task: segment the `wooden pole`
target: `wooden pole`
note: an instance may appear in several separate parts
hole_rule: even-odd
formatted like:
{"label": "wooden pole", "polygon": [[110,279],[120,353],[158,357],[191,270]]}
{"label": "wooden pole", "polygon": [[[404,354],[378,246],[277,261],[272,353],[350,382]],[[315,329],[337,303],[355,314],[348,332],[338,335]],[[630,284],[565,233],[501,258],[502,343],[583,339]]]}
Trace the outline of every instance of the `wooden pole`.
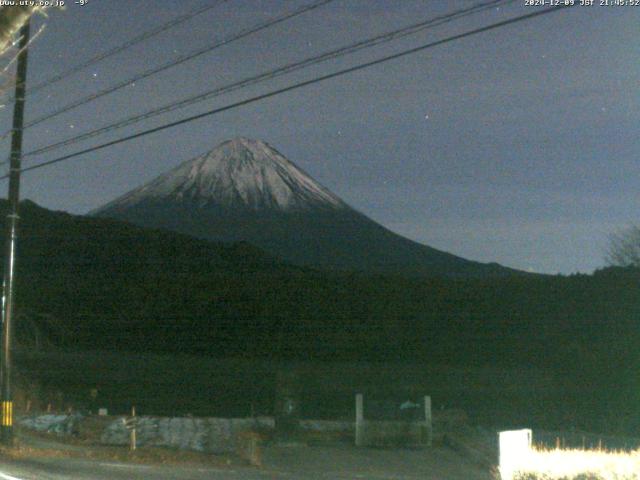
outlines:
{"label": "wooden pole", "polygon": [[14,283],[19,214],[18,215],[24,112],[25,101],[28,52],[28,47],[30,36],[30,23],[28,19],[20,30],[19,53],[17,59],[17,69],[10,160],[8,196],[9,205],[5,228],[6,232],[4,266],[4,275],[2,305],[2,352],[0,364],[0,372],[2,416],[0,424],[0,439],[4,445],[13,445],[13,402],[11,381],[12,377],[12,344],[14,307]]}
{"label": "wooden pole", "polygon": [[135,405],[134,407],[133,405],[131,414],[132,418],[132,422],[133,426],[131,430],[130,439],[130,449],[131,451],[135,451],[137,446],[136,443],[136,414]]}

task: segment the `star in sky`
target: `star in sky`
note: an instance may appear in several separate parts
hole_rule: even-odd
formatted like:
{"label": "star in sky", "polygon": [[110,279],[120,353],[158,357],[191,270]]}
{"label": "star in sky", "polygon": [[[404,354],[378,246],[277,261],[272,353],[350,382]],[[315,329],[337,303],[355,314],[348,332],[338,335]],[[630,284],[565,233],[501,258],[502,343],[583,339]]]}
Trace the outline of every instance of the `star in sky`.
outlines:
{"label": "star in sky", "polygon": [[[112,166],[108,149],[95,153],[93,162],[77,160],[57,164],[65,181],[53,181],[48,169],[36,170],[26,178],[23,195],[49,208],[84,213],[225,140],[241,133],[266,140],[310,172],[354,206],[411,239],[475,260],[495,261],[524,270],[531,264],[537,271],[587,272],[602,265],[601,245],[611,228],[638,221],[632,176],[620,168],[601,182],[603,158],[617,158],[637,153],[632,133],[639,111],[631,80],[637,77],[637,59],[625,45],[632,45],[640,9],[614,10],[575,8],[463,39],[371,69],[365,74],[347,75],[296,95],[287,95],[174,128],[169,135],[155,135],[146,143],[131,141],[121,147],[129,175]],[[103,102],[118,121],[175,98],[189,97],[227,80],[216,67],[223,62],[238,79],[268,70],[270,66],[303,60],[297,46],[307,51],[338,48],[415,22],[452,12],[467,2],[436,2],[379,0],[371,10],[353,2],[331,2],[322,8],[243,41],[240,48],[219,48],[204,60],[169,70],[156,82],[138,81]],[[47,20],[46,41],[34,42],[29,61],[30,86],[41,82],[168,21],[165,4],[187,10],[200,7],[204,0],[167,0],[147,3],[154,8],[133,10],[124,2],[92,2],[89,8],[72,8]],[[36,118],[74,100],[99,83],[121,81],[131,73],[160,64],[169,56],[193,50],[194,37],[166,33],[154,41],[145,42],[48,89],[28,102],[27,118]],[[240,18],[245,24],[229,27],[229,36],[253,22],[253,16],[275,17],[286,11],[285,2],[221,2],[220,10],[200,20],[206,34],[216,35],[220,18]],[[477,15],[464,16],[434,34],[434,39],[480,27],[500,19],[530,13],[522,1],[497,4]],[[47,133],[37,125],[26,140],[37,142],[40,134],[54,143],[63,132],[102,127],[108,120],[91,104],[77,108]],[[385,177],[389,182],[383,193],[361,187],[360,167],[341,162],[357,144],[358,157],[373,159],[367,166],[378,187]],[[550,124],[573,125],[566,135],[551,135],[541,156],[540,133],[530,126],[542,119]],[[406,206],[430,203],[437,197],[443,207],[430,213],[428,229],[424,217]],[[387,176],[388,162],[403,158],[402,181]],[[386,54],[377,49],[363,56],[345,58],[344,67]],[[429,41],[421,34],[388,48],[404,49]],[[315,151],[323,146],[328,166],[315,171]],[[616,116],[616,122],[603,122],[594,140],[591,122]],[[167,122],[186,117],[184,110],[166,115]],[[316,74],[333,71],[335,64],[317,66]],[[399,91],[393,101],[373,92]],[[256,48],[264,55],[265,65],[255,65]],[[535,247],[522,239],[527,234],[536,236]],[[247,121],[256,111],[261,113],[260,121]],[[281,118],[290,118],[291,128],[283,128]],[[336,127],[367,123],[362,129]],[[130,14],[130,21],[109,23]],[[6,129],[12,120],[5,107]],[[95,169],[104,175],[83,175]],[[400,226],[397,220],[399,214],[407,216]],[[78,194],[67,195],[70,184]],[[470,171],[478,173],[468,185]],[[370,115],[373,108],[385,115]],[[332,142],[325,135],[341,137]]]}

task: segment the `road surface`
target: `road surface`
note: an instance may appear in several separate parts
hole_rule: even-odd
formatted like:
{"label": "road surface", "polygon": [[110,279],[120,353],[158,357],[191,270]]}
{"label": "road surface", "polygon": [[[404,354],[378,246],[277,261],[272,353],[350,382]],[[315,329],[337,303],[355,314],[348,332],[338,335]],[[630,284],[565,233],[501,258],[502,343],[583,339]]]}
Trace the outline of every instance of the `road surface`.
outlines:
{"label": "road surface", "polygon": [[264,450],[264,467],[226,467],[150,465],[131,464],[75,458],[55,458],[47,457],[16,460],[0,459],[0,480],[128,480],[133,479],[152,480],[237,480],[331,480],[356,479],[381,480],[491,480],[492,476],[486,469],[472,463],[453,451],[445,448],[435,448],[428,450],[404,450],[360,449],[342,447],[272,447]]}

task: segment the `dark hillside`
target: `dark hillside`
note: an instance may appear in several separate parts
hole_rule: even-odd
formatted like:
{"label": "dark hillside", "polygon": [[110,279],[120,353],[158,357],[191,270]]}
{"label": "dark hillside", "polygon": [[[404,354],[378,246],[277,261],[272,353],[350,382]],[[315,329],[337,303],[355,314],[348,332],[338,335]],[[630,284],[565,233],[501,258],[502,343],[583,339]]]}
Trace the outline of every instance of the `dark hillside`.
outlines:
{"label": "dark hillside", "polygon": [[28,203],[23,205],[18,267],[19,336],[24,344],[36,327],[56,346],[66,349],[195,354],[221,358],[345,361],[424,362],[464,366],[536,367],[549,371],[566,381],[566,390],[557,394],[577,410],[608,413],[627,425],[633,425],[640,386],[638,367],[640,296],[637,292],[640,271],[608,268],[595,274],[564,277],[511,277],[489,280],[415,279],[398,276],[330,273],[288,266],[246,244],[222,245],[167,232],[139,228],[116,221],[51,212]]}

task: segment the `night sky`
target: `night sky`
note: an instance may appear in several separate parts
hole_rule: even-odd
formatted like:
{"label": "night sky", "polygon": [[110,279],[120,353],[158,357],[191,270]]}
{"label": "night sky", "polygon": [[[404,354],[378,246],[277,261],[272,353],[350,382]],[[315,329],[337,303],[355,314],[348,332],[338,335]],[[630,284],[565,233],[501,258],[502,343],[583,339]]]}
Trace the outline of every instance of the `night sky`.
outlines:
{"label": "night sky", "polygon": [[[579,6],[481,34],[77,158],[23,175],[22,195],[47,208],[83,214],[144,183],[181,162],[209,150],[225,139],[240,135],[265,140],[354,207],[394,231],[425,244],[475,260],[546,273],[590,272],[603,266],[608,234],[640,221],[639,163],[640,85],[640,6]],[[26,131],[24,150],[29,151],[103,125],[370,36],[477,3],[448,0],[336,0],[330,4],[130,86]],[[89,0],[85,6],[73,5],[34,20],[33,29],[47,25],[30,50],[29,84],[40,82],[156,26],[214,0]],[[27,122],[69,102],[311,1],[230,0],[217,8],[27,98]],[[184,109],[25,162],[25,166],[375,58],[536,10],[519,0],[511,4]],[[3,132],[11,123],[11,106],[0,111]]]}

